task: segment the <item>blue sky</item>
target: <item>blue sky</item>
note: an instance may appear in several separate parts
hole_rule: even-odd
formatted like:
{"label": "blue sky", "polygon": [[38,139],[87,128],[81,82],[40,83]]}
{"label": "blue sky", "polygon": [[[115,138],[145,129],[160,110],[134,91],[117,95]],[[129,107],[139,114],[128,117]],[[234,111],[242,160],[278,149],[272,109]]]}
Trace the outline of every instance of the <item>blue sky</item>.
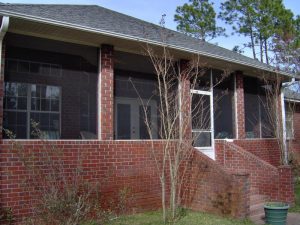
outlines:
{"label": "blue sky", "polygon": [[[9,1],[2,1],[8,3],[38,3],[67,4],[96,4],[131,16],[157,24],[163,14],[166,14],[166,27],[176,30],[176,25],[173,21],[174,14],[177,6],[182,5],[189,0],[11,0]],[[226,37],[221,37],[210,41],[219,45],[226,48],[231,49],[236,45],[240,45],[246,42],[244,36],[234,36]],[[298,0],[283,0],[285,6],[293,11],[295,15],[300,15],[300,9]],[[215,5],[215,9],[218,13],[220,3],[223,0],[213,0]],[[220,22],[219,25],[225,27],[229,34],[232,30],[222,22]],[[251,57],[250,51],[246,51],[245,54]]]}

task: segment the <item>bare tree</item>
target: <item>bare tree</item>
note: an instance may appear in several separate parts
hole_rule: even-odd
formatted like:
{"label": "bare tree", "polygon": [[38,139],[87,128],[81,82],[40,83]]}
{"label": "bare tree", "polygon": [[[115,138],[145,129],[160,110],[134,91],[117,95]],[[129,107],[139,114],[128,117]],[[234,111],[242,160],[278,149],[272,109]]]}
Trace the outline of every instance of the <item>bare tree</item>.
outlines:
{"label": "bare tree", "polygon": [[[198,55],[188,61],[179,61],[174,58],[167,47],[163,46],[155,51],[149,44],[144,49],[154,68],[154,72],[157,82],[156,90],[152,97],[145,102],[141,96],[133,81],[132,84],[143,107],[144,121],[148,132],[151,145],[151,152],[155,162],[161,185],[162,203],[163,219],[165,223],[170,222],[174,223],[178,217],[178,209],[181,204],[181,197],[183,194],[183,184],[190,160],[194,152],[193,143],[197,141],[202,132],[209,131],[211,122],[210,103],[204,95],[199,95],[193,100],[194,93],[189,90],[193,89],[197,89],[199,85],[208,88],[208,92],[214,86],[220,83],[229,71],[225,71],[213,81],[205,78],[210,77],[209,69],[209,65],[203,63]],[[149,104],[152,99],[157,99],[158,125],[154,126],[149,115]],[[192,132],[192,127],[196,127],[200,132],[196,134]],[[163,140],[157,146],[156,135]]]}

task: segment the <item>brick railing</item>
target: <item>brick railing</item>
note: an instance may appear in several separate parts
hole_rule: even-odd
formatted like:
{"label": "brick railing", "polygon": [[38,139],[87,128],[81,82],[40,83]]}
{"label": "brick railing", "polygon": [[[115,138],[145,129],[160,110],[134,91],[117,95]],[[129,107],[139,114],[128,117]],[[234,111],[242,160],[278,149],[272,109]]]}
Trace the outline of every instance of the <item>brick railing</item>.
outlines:
{"label": "brick railing", "polygon": [[224,166],[225,169],[231,171],[238,171],[248,173],[250,174],[250,184],[251,188],[258,190],[259,194],[267,196],[271,200],[282,201],[290,203],[294,203],[294,195],[293,191],[294,189],[292,172],[290,166],[282,166],[276,167],[258,157],[232,142],[224,141],[216,141],[217,151],[217,161]]}

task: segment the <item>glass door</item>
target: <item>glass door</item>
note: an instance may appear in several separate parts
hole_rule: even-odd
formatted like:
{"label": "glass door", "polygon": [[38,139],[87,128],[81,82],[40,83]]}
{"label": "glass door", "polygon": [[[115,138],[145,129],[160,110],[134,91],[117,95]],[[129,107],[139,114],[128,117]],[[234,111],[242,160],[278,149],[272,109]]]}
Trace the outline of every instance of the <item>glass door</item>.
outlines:
{"label": "glass door", "polygon": [[[149,134],[148,129],[145,122],[145,114],[144,107],[140,100],[136,99],[119,97],[115,99],[116,108],[115,106],[115,139],[149,139]],[[152,137],[156,139],[157,137],[157,109],[156,102],[152,100],[144,102],[147,102],[146,110],[147,118],[151,127],[152,131]]]}

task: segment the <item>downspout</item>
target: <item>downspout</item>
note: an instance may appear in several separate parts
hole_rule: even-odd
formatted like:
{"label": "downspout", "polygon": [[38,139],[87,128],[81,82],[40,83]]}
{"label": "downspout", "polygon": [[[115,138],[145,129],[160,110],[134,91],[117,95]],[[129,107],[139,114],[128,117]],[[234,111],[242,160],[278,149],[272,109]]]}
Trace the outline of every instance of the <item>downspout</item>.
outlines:
{"label": "downspout", "polygon": [[[0,70],[3,68],[1,68],[2,62],[2,45],[4,37],[8,29],[9,23],[9,17],[5,16],[2,17],[2,18],[0,30]],[[2,71],[0,71],[0,78],[3,74],[2,73],[1,75]]]}

